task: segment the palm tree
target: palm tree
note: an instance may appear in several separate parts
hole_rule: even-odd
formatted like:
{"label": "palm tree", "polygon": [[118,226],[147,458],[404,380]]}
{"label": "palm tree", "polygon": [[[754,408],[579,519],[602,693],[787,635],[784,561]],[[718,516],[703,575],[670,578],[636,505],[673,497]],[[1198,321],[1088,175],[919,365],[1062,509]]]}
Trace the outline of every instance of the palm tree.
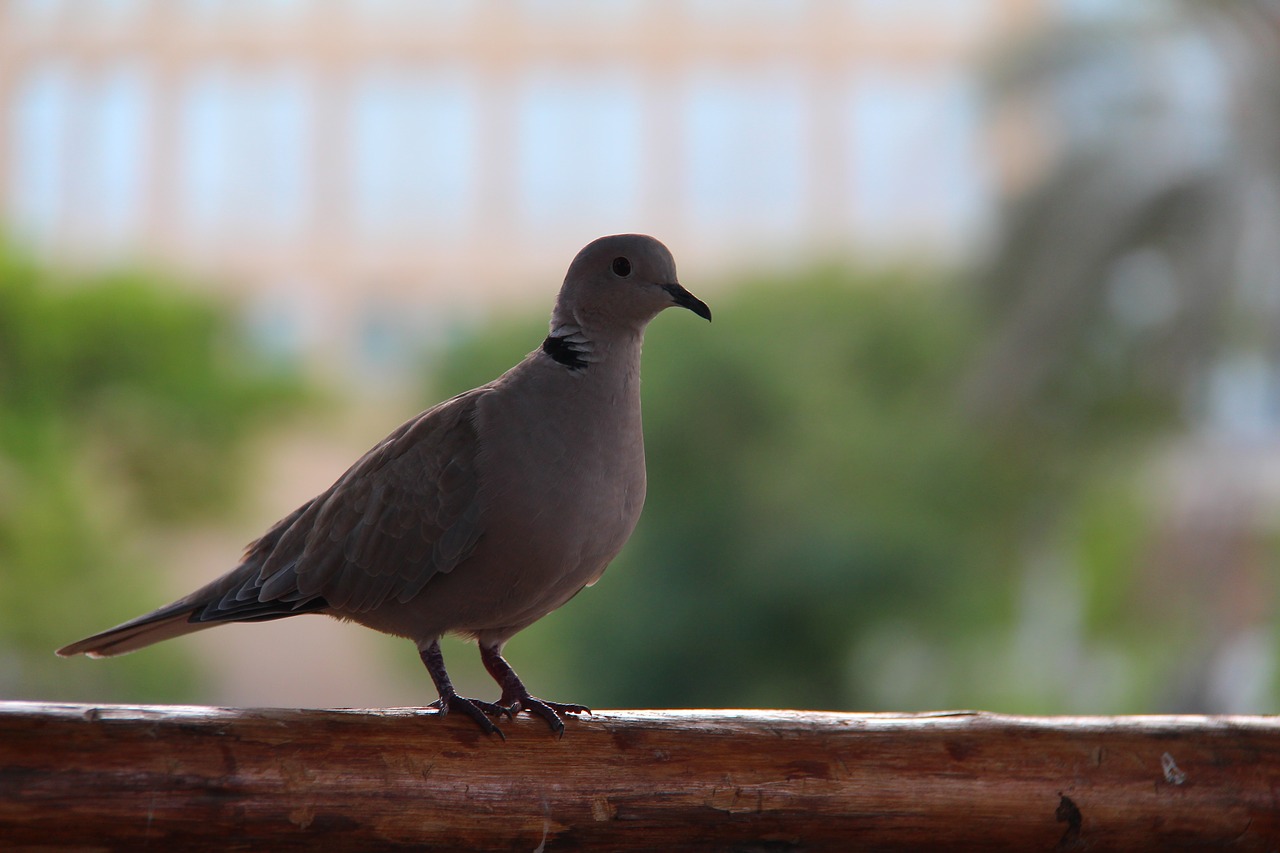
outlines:
{"label": "palm tree", "polygon": [[1220,3],[1175,2],[1135,5],[1113,18],[1030,41],[993,67],[991,89],[998,122],[1021,128],[1035,154],[1050,164],[1037,184],[1006,203],[1002,237],[978,281],[994,324],[963,388],[963,403],[975,418],[996,425],[1029,417],[1071,419],[1070,428],[1094,432],[1099,441],[1146,441],[1171,427],[1180,440],[1159,459],[1165,473],[1154,530],[1146,549],[1135,604],[1179,620],[1194,663],[1171,676],[1164,702],[1176,710],[1229,710],[1266,701],[1256,688],[1275,675],[1271,615],[1256,603],[1270,600],[1268,525],[1280,509],[1280,230],[1280,4],[1268,0],[1238,0]]}

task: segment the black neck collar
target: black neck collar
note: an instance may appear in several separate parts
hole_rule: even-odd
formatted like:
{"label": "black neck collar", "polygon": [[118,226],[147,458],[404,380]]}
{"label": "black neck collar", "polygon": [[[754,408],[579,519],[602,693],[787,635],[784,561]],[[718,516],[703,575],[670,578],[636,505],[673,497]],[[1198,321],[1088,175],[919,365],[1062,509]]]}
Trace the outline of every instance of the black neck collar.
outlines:
{"label": "black neck collar", "polygon": [[588,350],[582,343],[572,341],[569,336],[554,336],[550,335],[544,339],[541,347],[542,351],[551,357],[554,361],[573,370],[583,370],[589,365],[586,357]]}

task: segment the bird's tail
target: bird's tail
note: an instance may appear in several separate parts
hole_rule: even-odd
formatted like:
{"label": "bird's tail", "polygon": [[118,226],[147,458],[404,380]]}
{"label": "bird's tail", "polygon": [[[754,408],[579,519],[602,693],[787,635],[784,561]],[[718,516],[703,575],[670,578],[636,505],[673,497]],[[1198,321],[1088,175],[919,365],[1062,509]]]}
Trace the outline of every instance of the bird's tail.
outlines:
{"label": "bird's tail", "polygon": [[251,622],[266,621],[328,610],[328,601],[317,595],[303,595],[297,591],[294,563],[286,563],[278,573],[281,582],[274,597],[262,600],[259,596],[264,582],[260,573],[264,554],[253,550],[239,567],[185,597],[151,612],[57,650],[57,655],[67,657],[82,653],[94,658],[110,657],[134,651],[158,642],[213,627],[228,622]]}
{"label": "bird's tail", "polygon": [[82,653],[92,658],[103,658],[128,653],[161,641],[216,626],[219,622],[204,622],[192,621],[192,616],[202,608],[198,605],[184,599],[59,649],[55,652],[60,656],[67,657]]}
{"label": "bird's tail", "polygon": [[158,642],[209,628],[231,621],[264,621],[324,610],[328,605],[322,597],[297,594],[295,561],[283,561],[279,572],[289,583],[277,583],[276,596],[264,601],[259,597],[264,581],[261,572],[265,562],[288,529],[314,502],[308,502],[274,526],[267,534],[249,546],[239,566],[196,591],[163,607],[57,650],[57,655],[67,657],[82,653],[94,658],[112,657],[134,651]]}

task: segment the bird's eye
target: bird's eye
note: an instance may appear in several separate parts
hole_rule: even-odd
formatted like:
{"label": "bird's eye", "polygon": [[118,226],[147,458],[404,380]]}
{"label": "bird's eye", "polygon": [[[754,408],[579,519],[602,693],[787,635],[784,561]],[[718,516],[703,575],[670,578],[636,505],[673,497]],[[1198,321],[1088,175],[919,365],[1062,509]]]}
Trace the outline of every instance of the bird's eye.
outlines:
{"label": "bird's eye", "polygon": [[630,275],[632,268],[630,261],[624,257],[617,257],[612,262],[611,266],[613,273],[620,277],[626,277]]}

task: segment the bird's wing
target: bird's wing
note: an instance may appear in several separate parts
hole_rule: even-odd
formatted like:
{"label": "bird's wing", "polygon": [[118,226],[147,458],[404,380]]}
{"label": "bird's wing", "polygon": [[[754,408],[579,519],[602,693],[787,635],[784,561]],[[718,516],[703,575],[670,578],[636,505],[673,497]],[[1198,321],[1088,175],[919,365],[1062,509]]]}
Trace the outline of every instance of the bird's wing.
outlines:
{"label": "bird's wing", "polygon": [[478,474],[476,468],[479,439],[475,420],[476,404],[486,387],[457,396],[410,420],[362,457],[327,491],[296,510],[248,547],[240,574],[242,582],[210,602],[194,616],[195,621],[244,621],[275,618],[320,608],[351,612],[368,611],[393,598],[404,603],[418,594],[435,574],[451,571],[471,553],[481,536]]}

